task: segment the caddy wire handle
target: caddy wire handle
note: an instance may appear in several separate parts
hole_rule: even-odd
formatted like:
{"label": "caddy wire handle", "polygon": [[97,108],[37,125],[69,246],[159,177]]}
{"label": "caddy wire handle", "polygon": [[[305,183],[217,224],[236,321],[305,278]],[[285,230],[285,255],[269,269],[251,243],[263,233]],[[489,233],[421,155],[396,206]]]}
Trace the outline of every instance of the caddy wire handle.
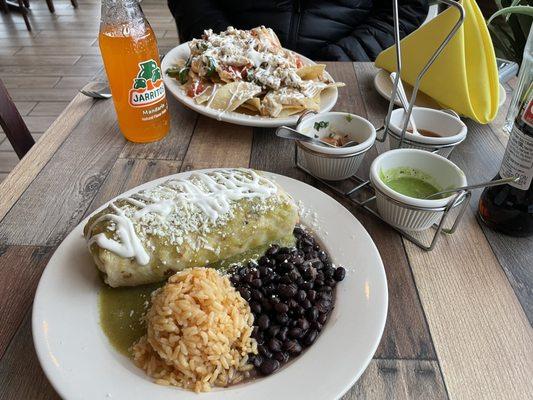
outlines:
{"label": "caddy wire handle", "polygon": [[[463,23],[465,18],[465,12],[463,7],[459,2],[452,0],[437,0],[440,2],[457,9],[459,13],[459,18],[445,38],[419,73],[416,78],[408,109],[405,111],[403,124],[400,135],[399,148],[403,144],[405,133],[407,129],[421,81],[425,74],[455,35],[460,27]],[[384,141],[389,131],[390,121],[391,116],[398,89],[399,82],[401,78],[402,65],[399,27],[398,4],[398,0],[393,0],[393,8],[394,36],[396,48],[396,55],[397,73],[394,82],[385,123],[385,129],[384,134],[380,141]]]}

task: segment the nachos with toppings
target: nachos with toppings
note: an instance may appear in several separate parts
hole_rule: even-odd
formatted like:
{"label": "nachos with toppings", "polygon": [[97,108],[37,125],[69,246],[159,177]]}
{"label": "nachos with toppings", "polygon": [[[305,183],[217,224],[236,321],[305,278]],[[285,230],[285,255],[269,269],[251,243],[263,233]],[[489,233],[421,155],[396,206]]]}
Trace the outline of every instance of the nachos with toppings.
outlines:
{"label": "nachos with toppings", "polygon": [[189,97],[193,98],[195,102],[224,112],[233,111],[251,115],[260,115],[270,117],[285,117],[309,110],[320,111],[321,91],[331,87],[342,87],[343,83],[333,81],[325,72],[325,65],[321,64],[306,65],[298,55],[282,47],[275,33],[269,28],[263,26],[248,30],[241,30],[229,27],[223,32],[216,34],[207,29],[201,39],[195,39],[189,42],[190,56],[187,60],[182,60],[174,67],[167,69],[166,73],[178,80]]}

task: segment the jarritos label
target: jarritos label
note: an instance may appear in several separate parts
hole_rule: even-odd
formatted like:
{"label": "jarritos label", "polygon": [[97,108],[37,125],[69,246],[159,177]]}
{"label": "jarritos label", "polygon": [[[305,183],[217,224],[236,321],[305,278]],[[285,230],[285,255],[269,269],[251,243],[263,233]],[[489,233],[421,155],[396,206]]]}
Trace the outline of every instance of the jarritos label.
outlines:
{"label": "jarritos label", "polygon": [[155,104],[164,98],[165,98],[165,91],[161,71],[156,62],[152,59],[139,63],[139,71],[136,77],[133,81],[133,86],[129,93],[129,104],[133,107],[143,107]]}

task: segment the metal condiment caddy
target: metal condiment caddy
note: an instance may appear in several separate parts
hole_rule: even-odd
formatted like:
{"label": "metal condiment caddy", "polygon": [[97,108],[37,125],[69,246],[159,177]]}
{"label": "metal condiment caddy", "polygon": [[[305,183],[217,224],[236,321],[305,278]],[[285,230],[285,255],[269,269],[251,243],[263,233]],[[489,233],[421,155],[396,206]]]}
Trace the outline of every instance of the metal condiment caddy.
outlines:
{"label": "metal condiment caddy", "polygon": [[[432,208],[418,207],[401,203],[402,207],[417,210],[443,212],[439,222],[433,225],[433,233],[430,238],[423,238],[416,234],[393,226],[383,219],[377,211],[375,206],[376,198],[375,194],[377,189],[373,187],[370,181],[355,175],[339,183],[326,181],[315,176],[300,162],[299,151],[303,150],[302,145],[297,142],[295,148],[295,165],[358,207],[364,208],[368,212],[386,223],[397,231],[405,238],[424,250],[429,251],[434,248],[441,233],[450,234],[454,233],[469,203],[471,196],[471,191],[460,191],[443,207]],[[459,12],[459,19],[417,76],[408,108],[404,117],[404,121],[399,140],[399,147],[410,147],[414,145],[405,135],[422,78],[455,34],[464,21],[464,9],[458,2],[451,0],[437,0],[442,3],[456,8]],[[378,132],[383,131],[381,137],[376,137],[377,141],[384,142],[390,132],[390,120],[401,74],[401,51],[399,30],[398,1],[393,0],[394,33],[396,48],[397,72],[392,91],[387,114],[384,125]],[[437,154],[440,150],[456,145],[449,144],[440,146],[433,146],[433,152]],[[340,157],[322,153],[316,153],[321,157],[327,158]],[[297,120],[299,124],[309,113],[305,113]],[[382,192],[393,203],[400,203]],[[424,148],[420,143],[416,143],[416,147]],[[452,222],[446,224],[447,220]]]}

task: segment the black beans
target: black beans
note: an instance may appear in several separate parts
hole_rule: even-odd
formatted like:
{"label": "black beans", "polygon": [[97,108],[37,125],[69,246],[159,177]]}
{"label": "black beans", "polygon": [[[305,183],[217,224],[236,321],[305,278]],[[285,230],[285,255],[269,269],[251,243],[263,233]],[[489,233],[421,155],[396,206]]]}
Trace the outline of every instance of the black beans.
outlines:
{"label": "black beans", "polygon": [[243,287],[239,289],[239,292],[243,299],[247,301],[250,301],[251,297],[251,294],[249,289]]}
{"label": "black beans", "polygon": [[311,330],[307,332],[302,341],[302,344],[306,346],[309,346],[313,344],[317,337],[318,333],[316,330]]}
{"label": "black beans", "polygon": [[289,311],[289,307],[287,304],[283,303],[277,303],[274,307],[275,311],[281,314],[283,313],[287,313]]}
{"label": "black beans", "polygon": [[274,354],[273,358],[280,362],[281,364],[285,364],[289,359],[289,354],[285,352],[279,352]]}
{"label": "black beans", "polygon": [[278,333],[280,330],[280,326],[278,325],[271,325],[267,331],[267,335],[271,337],[275,337]]}
{"label": "black beans", "polygon": [[314,285],[313,282],[303,282],[300,286],[301,289],[305,290],[309,290],[313,289]]}
{"label": "black beans", "polygon": [[338,267],[335,271],[334,276],[335,281],[339,282],[343,280],[344,279],[346,274],[346,270],[342,267]]}
{"label": "black beans", "polygon": [[297,325],[302,331],[306,331],[309,327],[310,325],[308,321],[304,318],[300,318],[297,322]]}
{"label": "black beans", "polygon": [[300,238],[301,236],[305,234],[305,232],[302,228],[297,226],[297,227],[294,228],[293,233],[296,238]]}
{"label": "black beans", "polygon": [[280,352],[282,347],[282,343],[277,339],[275,338],[271,338],[268,342],[268,346],[271,351],[274,352]]}
{"label": "black beans", "polygon": [[318,318],[319,312],[317,309],[318,308],[312,307],[314,308],[310,308],[306,313],[307,317],[309,321],[314,321]]}
{"label": "black beans", "polygon": [[277,338],[281,340],[281,341],[285,341],[287,338],[288,328],[286,327],[281,327],[277,335]]}
{"label": "black beans", "polygon": [[300,344],[299,344],[297,340],[288,340],[285,344],[284,346],[286,351],[290,353],[291,354],[295,355],[299,354],[302,350],[302,348]]}
{"label": "black beans", "polygon": [[272,245],[271,245],[269,249],[266,251],[266,255],[271,256],[276,254],[279,250],[280,249],[278,245],[274,244]]}
{"label": "black beans", "polygon": [[252,302],[251,304],[250,302],[250,306],[252,313],[256,314],[260,314],[262,310],[262,309],[260,304],[256,302]]}
{"label": "black beans", "polygon": [[257,325],[259,328],[259,329],[263,331],[269,328],[270,325],[270,321],[269,317],[265,314],[261,314],[257,321]]}
{"label": "black beans", "polygon": [[278,289],[280,296],[284,297],[285,298],[291,298],[297,293],[298,289],[296,285],[294,284],[281,284]]}
{"label": "black beans", "polygon": [[331,310],[332,305],[330,301],[325,299],[322,299],[318,301],[316,305],[317,308],[320,313],[326,313]]}
{"label": "black beans", "polygon": [[304,299],[300,304],[304,310],[307,310],[312,307],[312,304],[310,300],[308,299]]}
{"label": "black beans", "polygon": [[282,247],[275,244],[271,245],[257,262],[250,262],[235,269],[230,277],[230,281],[249,304],[255,320],[251,336],[257,341],[259,354],[250,356],[250,361],[259,372],[264,375],[270,374],[315,342],[334,307],[334,291],[337,284],[345,278],[346,272],[344,268],[334,266],[328,255],[308,232],[297,226],[293,231],[296,239],[296,247]]}
{"label": "black beans", "polygon": [[298,339],[302,336],[303,332],[300,328],[296,327],[293,328],[288,331],[289,338],[290,337],[294,339]]}
{"label": "black beans", "polygon": [[263,295],[262,292],[256,289],[252,289],[251,293],[251,297],[255,300],[257,301],[261,301],[263,299]]}
{"label": "black beans", "polygon": [[282,325],[286,325],[288,323],[289,319],[288,315],[285,313],[281,313],[283,314],[279,314],[276,316],[276,320]]}
{"label": "black beans", "polygon": [[303,274],[303,278],[307,281],[311,281],[315,279],[317,275],[317,269],[314,267],[309,267],[309,268],[305,270]]}
{"label": "black beans", "polygon": [[270,258],[266,256],[262,256],[258,261],[259,265],[261,266],[270,267],[268,266],[273,266],[274,264],[271,258]]}
{"label": "black beans", "polygon": [[290,257],[290,254],[286,253],[279,253],[274,256],[275,261],[280,264],[284,264],[283,263],[288,261]]}
{"label": "black beans", "polygon": [[260,372],[264,375],[269,375],[276,371],[280,367],[280,363],[278,360],[274,359],[268,359],[263,361],[259,368]]}
{"label": "black beans", "polygon": [[262,344],[260,345],[258,345],[258,350],[259,354],[263,356],[264,359],[267,359],[272,358],[272,353],[267,346],[266,346]]}
{"label": "black beans", "polygon": [[318,318],[317,320],[320,324],[324,325],[327,320],[328,314],[326,313],[321,313]]}
{"label": "black beans", "polygon": [[258,355],[255,355],[253,359],[253,363],[256,368],[259,368],[263,362],[263,360],[262,356]]}

